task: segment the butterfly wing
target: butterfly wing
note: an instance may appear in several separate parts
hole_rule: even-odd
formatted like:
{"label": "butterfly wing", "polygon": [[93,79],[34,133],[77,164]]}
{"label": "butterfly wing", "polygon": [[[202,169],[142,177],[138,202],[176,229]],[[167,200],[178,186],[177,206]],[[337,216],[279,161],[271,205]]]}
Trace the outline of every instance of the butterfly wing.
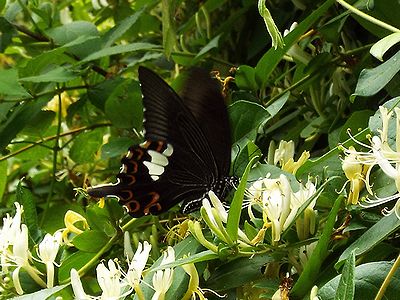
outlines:
{"label": "butterfly wing", "polygon": [[[99,186],[88,190],[88,193],[94,197],[103,197],[107,195],[113,195],[118,197],[121,204],[128,208],[129,213],[135,217],[150,213],[156,214],[166,210],[183,200],[183,211],[188,212],[200,207],[200,201],[209,190],[213,188],[222,176],[226,176],[229,168],[230,154],[230,147],[226,150],[220,150],[221,145],[211,145],[211,142],[218,142],[217,135],[208,136],[212,132],[210,124],[202,124],[202,122],[212,122],[212,118],[206,114],[206,108],[210,102],[206,99],[201,87],[208,89],[214,84],[209,77],[202,74],[192,74],[189,78],[188,83],[201,83],[190,94],[186,93],[185,102],[157,75],[148,69],[140,67],[138,72],[143,96],[144,114],[145,143],[131,147],[126,157],[122,159],[122,167],[116,184]],[[226,115],[226,119],[220,119],[227,122],[227,115],[222,96],[218,96],[215,101],[219,104],[221,114]],[[223,135],[229,136],[229,124],[222,124],[227,128]],[[216,93],[218,87],[214,87],[210,92],[210,96]]]}

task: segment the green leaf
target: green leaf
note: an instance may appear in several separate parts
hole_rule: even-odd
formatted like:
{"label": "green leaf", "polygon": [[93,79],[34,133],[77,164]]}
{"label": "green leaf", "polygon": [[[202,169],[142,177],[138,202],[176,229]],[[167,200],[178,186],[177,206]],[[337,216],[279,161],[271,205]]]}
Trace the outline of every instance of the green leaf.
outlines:
{"label": "green leaf", "polygon": [[97,253],[91,253],[87,252],[77,251],[71,255],[66,258],[62,263],[58,271],[58,279],[60,283],[64,283],[66,281],[70,278],[70,272],[72,268],[78,270],[82,268],[86,265],[95,257],[96,257]]}
{"label": "green leaf", "polygon": [[298,25],[295,29],[291,31],[288,35],[284,37],[284,42],[285,44],[283,48],[274,49],[272,48],[265,53],[262,57],[257,64],[256,69],[256,78],[258,81],[260,86],[265,86],[270,76],[276,67],[283,57],[295,42],[296,44],[302,34],[303,35],[319,18],[336,2],[333,0],[327,0],[321,5],[313,12],[300,23]]}
{"label": "green leaf", "polygon": [[84,132],[77,136],[72,145],[69,152],[70,158],[76,162],[81,164],[86,163],[93,162],[97,151],[98,151],[102,144],[103,140],[103,134],[104,130],[101,128],[99,128],[89,132]]}
{"label": "green leaf", "polygon": [[56,115],[57,114],[53,111],[49,110],[42,110],[31,120],[26,125],[22,132],[22,134],[26,134],[31,136],[35,136],[42,137],[46,130],[51,127],[52,122],[53,122]]}
{"label": "green leaf", "polygon": [[232,133],[233,143],[237,142],[242,139],[251,139],[255,138],[259,125],[263,122],[267,120],[270,116],[264,107],[258,104],[246,101],[237,101],[227,108],[229,109],[230,122],[233,126],[232,129]]}
{"label": "green leaf", "polygon": [[103,40],[105,40],[104,47],[106,48],[110,46],[133,26],[134,26],[142,15],[144,11],[145,10],[141,9],[131,15],[120,22],[109,31],[104,36]]}
{"label": "green leaf", "polygon": [[291,292],[291,296],[298,298],[304,296],[312,287],[319,276],[321,267],[324,261],[328,254],[328,248],[338,212],[343,201],[343,196],[339,196],[335,201],[329,214],[323,229],[322,233],[319,238],[318,243],[311,255],[300,276],[294,286]]}
{"label": "green leaf", "polygon": [[7,161],[5,160],[1,161],[0,162],[0,200],[4,198],[3,197],[7,182]]}
{"label": "green leaf", "polygon": [[78,74],[77,74],[70,69],[69,68],[61,67],[55,67],[55,68],[44,73],[39,75],[26,77],[18,79],[21,81],[36,82],[65,82],[73,80],[78,77]]}
{"label": "green leaf", "polygon": [[92,252],[96,253],[104,247],[109,240],[110,238],[101,231],[93,230],[88,230],[74,237],[72,241],[72,244],[78,249],[85,252]]}
{"label": "green leaf", "polygon": [[22,296],[15,297],[9,300],[40,300],[47,299],[54,294],[60,291],[66,287],[70,285],[71,284],[63,284],[65,285],[61,285],[50,288],[43,289],[34,293],[22,295]]}
{"label": "green leaf", "polygon": [[47,29],[46,33],[56,44],[63,45],[73,41],[79,38],[88,37],[99,36],[99,34],[96,27],[93,23],[85,21],[75,21],[58,27]]}
{"label": "green leaf", "polygon": [[345,266],[344,266],[338,287],[335,297],[335,300],[352,300],[354,299],[355,287],[354,272],[355,274],[355,253],[356,252],[352,251],[351,254],[346,261]]}
{"label": "green leaf", "polygon": [[[355,284],[355,294],[353,299],[371,300],[375,299],[378,291],[393,265],[393,262],[381,261],[377,262],[373,262],[360,265],[355,268],[355,274],[354,278]],[[335,300],[335,294],[338,290],[340,275],[338,275],[319,289],[318,294],[321,300]],[[400,294],[400,269],[397,269],[386,290],[383,299],[398,299],[398,295]]]}
{"label": "green leaf", "polygon": [[175,11],[176,5],[176,0],[170,1],[172,0],[162,0],[161,3],[162,11],[161,16],[162,14],[162,28],[163,46],[165,55],[168,60],[176,44],[177,40],[175,31],[173,18],[172,16]]}
{"label": "green leaf", "polygon": [[33,195],[30,190],[25,187],[23,187],[21,181],[19,181],[16,192],[16,196],[17,202],[23,206],[24,210],[24,219],[29,231],[29,235],[35,240],[39,235],[39,227],[35,200]]}
{"label": "green leaf", "polygon": [[255,69],[249,66],[245,65],[240,65],[235,74],[235,82],[239,89],[246,90],[254,91],[258,89],[258,87],[255,76]]}
{"label": "green leaf", "polygon": [[238,258],[231,261],[220,266],[213,272],[209,278],[206,283],[208,288],[219,291],[222,290],[226,290],[242,286],[253,281],[262,278],[262,267],[269,263],[275,260],[271,253],[266,254],[256,255],[249,258],[248,257]]}
{"label": "green leaf", "polygon": [[31,96],[21,85],[18,81],[18,73],[16,69],[10,69],[6,70],[2,69],[4,70],[0,70],[0,99],[9,100],[19,100],[22,98],[31,98]]}
{"label": "green leaf", "polygon": [[[101,158],[105,160],[111,158],[117,157],[121,157],[121,155],[126,153],[128,148],[132,145],[137,143],[130,138],[126,137],[122,137],[120,138],[116,138],[111,140],[106,144],[103,145],[101,151]],[[138,141],[137,141],[138,144],[140,142]]]}
{"label": "green leaf", "polygon": [[377,93],[386,86],[389,82],[400,70],[400,51],[399,51],[384,63],[372,69],[363,69],[360,74],[357,84],[355,92],[352,94],[351,98],[352,102],[356,96],[363,96],[363,97],[375,95]]}
{"label": "green leaf", "polygon": [[152,50],[159,49],[161,48],[157,45],[148,43],[141,42],[137,42],[139,43],[134,43],[123,45],[119,45],[106,48],[90,54],[80,61],[80,63],[84,63],[104,57],[119,54],[130,52],[142,51],[147,50]]}
{"label": "green leaf", "polygon": [[28,123],[40,112],[44,105],[46,105],[49,97],[42,97],[33,101],[27,102],[14,108],[9,114],[7,119],[5,123],[0,126],[0,152],[4,150],[10,142],[25,126]]}
{"label": "green leaf", "polygon": [[208,42],[198,53],[195,57],[194,59],[196,60],[200,58],[205,54],[207,53],[214,48],[217,48],[219,43],[219,39],[221,38],[221,34],[219,35],[218,35]]}
{"label": "green leaf", "polygon": [[253,157],[246,167],[239,184],[237,188],[230,206],[228,216],[226,228],[228,233],[230,237],[233,241],[237,241],[239,224],[244,196],[246,190],[247,180],[248,175],[255,162],[260,157]]}
{"label": "green leaf", "polygon": [[[0,17],[0,53],[4,53],[7,47],[11,44],[12,40],[12,37],[16,34],[16,30],[15,29],[4,17]],[[7,1],[2,1],[5,2]]]}
{"label": "green leaf", "polygon": [[394,213],[385,217],[384,217],[370,228],[360,237],[347,248],[341,255],[336,263],[335,268],[339,268],[343,263],[349,256],[354,250],[356,256],[363,254],[371,249],[376,246],[386,238],[400,228],[400,221]]}
{"label": "green leaf", "polygon": [[391,47],[400,42],[400,32],[395,32],[384,38],[380,40],[372,46],[369,53],[381,61],[383,61],[383,56]]}
{"label": "green leaf", "polygon": [[142,99],[140,87],[138,82],[131,80],[126,80],[117,85],[106,101],[105,106],[105,112],[107,117],[108,117],[115,127],[122,128],[135,128],[139,131],[142,127],[143,113]]}

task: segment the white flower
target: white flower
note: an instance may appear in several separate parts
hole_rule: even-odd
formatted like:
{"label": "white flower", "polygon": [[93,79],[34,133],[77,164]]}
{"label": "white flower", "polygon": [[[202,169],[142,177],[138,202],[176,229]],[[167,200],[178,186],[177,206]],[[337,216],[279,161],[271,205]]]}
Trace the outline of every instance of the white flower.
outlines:
{"label": "white flower", "polygon": [[[381,106],[379,110],[381,114],[382,122],[382,129],[379,130],[380,136],[373,136],[370,140],[370,145],[364,144],[354,139],[353,140],[358,144],[368,149],[368,152],[355,151],[354,148],[344,149],[345,156],[353,156],[352,158],[357,161],[352,164],[361,163],[367,166],[368,168],[365,175],[365,182],[368,193],[373,194],[371,186],[369,182],[370,173],[373,166],[378,165],[385,174],[390,178],[394,180],[398,193],[383,198],[377,197],[373,199],[368,199],[359,205],[366,207],[373,207],[400,198],[400,109],[396,107],[394,109],[396,116],[396,142],[395,144],[396,150],[392,149],[388,142],[389,123],[394,111],[390,111],[385,107]],[[384,213],[388,214],[394,212],[400,220],[400,204],[396,203],[392,210],[385,209]]]}
{"label": "white flower", "polygon": [[262,209],[264,224],[272,228],[272,239],[275,243],[280,240],[280,236],[284,228],[283,227],[286,221],[290,223],[287,219],[290,213],[290,203],[292,195],[292,191],[288,180],[285,175],[280,175],[279,179],[264,178],[257,181],[250,187],[249,192],[251,197],[248,209],[249,215],[252,219],[256,219],[252,210],[252,206],[257,205]]}
{"label": "white flower", "polygon": [[147,261],[151,250],[151,246],[146,240],[143,244],[143,246],[140,242],[136,251],[129,265],[128,271],[125,277],[129,285],[136,289],[141,279],[143,270],[144,270]]}
{"label": "white flower", "polygon": [[[172,283],[174,269],[170,268],[165,269],[156,271],[152,278],[153,286],[155,292],[151,300],[161,300],[165,299],[165,295]],[[171,263],[175,260],[175,253],[173,248],[168,245],[167,251],[163,253],[163,257],[162,261],[160,265],[165,265]]]}
{"label": "white flower", "polygon": [[46,264],[47,283],[47,287],[49,288],[53,287],[54,283],[54,267],[55,261],[59,248],[61,244],[62,237],[62,233],[59,231],[54,234],[55,235],[46,234],[42,241],[39,245],[37,253],[42,263]]}
{"label": "white flower", "polygon": [[80,279],[78,271],[73,268],[72,268],[70,272],[71,284],[75,297],[75,300],[88,300],[92,298],[86,294],[83,288],[82,283]]}
{"label": "white flower", "polygon": [[104,300],[119,299],[124,296],[124,291],[125,285],[121,279],[121,272],[118,267],[118,266],[111,258],[108,262],[108,269],[103,262],[96,267],[97,279],[99,285],[102,290],[102,293],[100,299]]}
{"label": "white flower", "polygon": [[12,276],[15,288],[18,294],[24,294],[19,280],[19,275],[20,269],[24,269],[37,283],[43,287],[47,286],[39,276],[40,272],[35,268],[30,265],[31,255],[29,251],[28,244],[28,229],[26,225],[22,223],[20,232],[16,236],[14,241],[12,254],[10,255],[10,259],[17,267],[13,272]]}

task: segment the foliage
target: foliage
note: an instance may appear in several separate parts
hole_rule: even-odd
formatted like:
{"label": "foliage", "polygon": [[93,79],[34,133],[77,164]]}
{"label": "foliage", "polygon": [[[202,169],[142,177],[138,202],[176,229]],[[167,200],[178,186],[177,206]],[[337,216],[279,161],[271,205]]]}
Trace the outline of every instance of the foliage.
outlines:
{"label": "foliage", "polygon": [[[153,290],[155,279],[173,276],[165,299],[218,298],[217,294],[227,295],[226,299],[284,299],[287,294],[292,299],[361,299],[396,299],[400,285],[398,236],[400,224],[400,193],[399,76],[400,67],[398,1],[289,0],[277,1],[156,1],[101,0],[85,1],[41,1],[10,0],[0,2],[0,208],[4,218],[0,235],[0,253],[2,269],[0,284],[1,299],[40,299],[73,299],[80,277],[86,294],[107,296],[112,286],[127,299],[164,299],[162,292]],[[195,65],[217,72],[227,96],[232,132],[233,172],[242,178],[227,212],[213,194],[198,214],[182,215],[176,208],[161,215],[131,219],[113,198],[96,202],[84,193],[88,185],[113,182],[127,148],[142,141],[143,110],[137,72],[138,65],[144,65],[156,71],[178,89],[185,71]],[[133,281],[134,256],[148,262],[146,269]],[[117,280],[106,289],[95,274]],[[277,28],[286,32],[282,41]],[[149,246],[151,250],[148,259],[145,254]]]}

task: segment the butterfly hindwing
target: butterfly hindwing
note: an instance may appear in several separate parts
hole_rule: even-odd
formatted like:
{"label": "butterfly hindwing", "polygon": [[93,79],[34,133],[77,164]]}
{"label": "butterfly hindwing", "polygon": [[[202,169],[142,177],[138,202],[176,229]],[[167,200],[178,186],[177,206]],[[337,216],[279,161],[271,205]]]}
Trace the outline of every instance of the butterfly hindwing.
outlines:
{"label": "butterfly hindwing", "polygon": [[[143,95],[145,143],[131,147],[122,161],[121,171],[117,176],[118,182],[114,184],[99,186],[89,189],[88,193],[94,197],[115,196],[119,198],[120,204],[126,207],[132,216],[137,217],[148,214],[157,214],[167,210],[183,200],[183,211],[188,212],[198,208],[201,204],[201,200],[209,190],[221,185],[229,171],[230,153],[230,135],[228,119],[225,105],[217,86],[206,73],[195,71],[189,77],[187,84],[193,85],[193,92],[189,93],[189,86],[185,90],[183,98],[179,97],[160,77],[148,69],[139,67],[139,78]],[[206,110],[210,110],[209,116]]]}

